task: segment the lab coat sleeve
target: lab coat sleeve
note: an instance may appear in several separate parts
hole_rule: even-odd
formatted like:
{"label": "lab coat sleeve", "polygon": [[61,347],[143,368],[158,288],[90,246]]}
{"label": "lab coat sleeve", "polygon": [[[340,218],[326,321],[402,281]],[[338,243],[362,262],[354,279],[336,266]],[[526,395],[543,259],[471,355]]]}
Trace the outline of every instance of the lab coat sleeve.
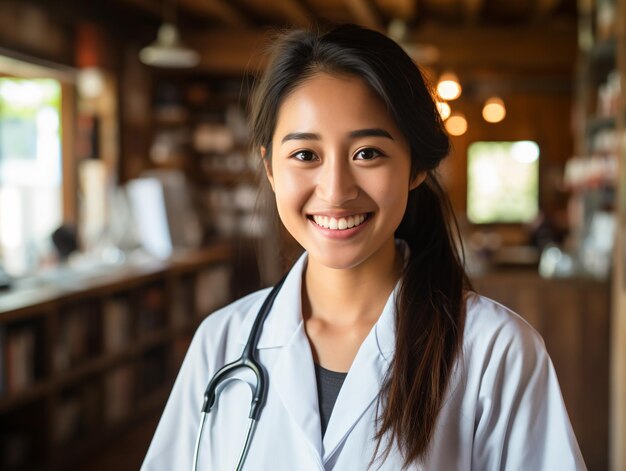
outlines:
{"label": "lab coat sleeve", "polygon": [[585,465],[572,430],[553,365],[548,355],[541,337],[523,320],[515,316],[498,328],[487,344],[481,367],[482,375],[475,413],[475,431],[472,458],[472,470],[532,470],[537,471],[568,470],[586,470]]}
{"label": "lab coat sleeve", "polygon": [[192,469],[193,452],[199,421],[203,395],[206,385],[205,380],[210,372],[210,366],[207,361],[206,342],[207,319],[196,332],[184,360],[142,466],[141,471],[167,471]]}

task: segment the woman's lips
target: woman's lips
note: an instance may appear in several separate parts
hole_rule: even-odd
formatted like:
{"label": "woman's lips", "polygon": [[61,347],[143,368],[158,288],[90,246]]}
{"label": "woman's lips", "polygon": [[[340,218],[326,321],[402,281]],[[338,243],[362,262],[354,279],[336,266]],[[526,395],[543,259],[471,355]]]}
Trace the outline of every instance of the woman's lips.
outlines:
{"label": "woman's lips", "polygon": [[367,224],[373,213],[360,213],[342,217],[332,217],[320,215],[311,215],[307,217],[315,228],[327,237],[337,239],[346,239],[352,237],[363,229]]}

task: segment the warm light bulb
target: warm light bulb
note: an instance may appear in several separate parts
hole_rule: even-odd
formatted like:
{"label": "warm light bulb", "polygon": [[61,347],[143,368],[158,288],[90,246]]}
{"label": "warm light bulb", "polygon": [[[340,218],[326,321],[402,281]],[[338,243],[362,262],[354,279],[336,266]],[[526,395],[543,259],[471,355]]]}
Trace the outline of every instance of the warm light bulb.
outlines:
{"label": "warm light bulb", "polygon": [[451,73],[443,73],[440,78],[437,85],[437,91],[440,97],[445,100],[454,100],[458,98],[461,94],[462,89],[458,78],[455,74]]}
{"label": "warm light bulb", "polygon": [[488,122],[493,123],[497,123],[501,121],[505,118],[506,114],[506,109],[503,100],[497,97],[492,97],[486,101],[482,111],[483,118]]}
{"label": "warm light bulb", "polygon": [[448,118],[445,124],[446,129],[450,135],[455,136],[461,136],[467,131],[468,125],[467,121],[465,117],[462,113],[455,112]]}
{"label": "warm light bulb", "polygon": [[451,109],[449,104],[445,102],[441,101],[437,101],[436,105],[439,113],[441,117],[441,119],[445,121],[449,117],[451,113]]}

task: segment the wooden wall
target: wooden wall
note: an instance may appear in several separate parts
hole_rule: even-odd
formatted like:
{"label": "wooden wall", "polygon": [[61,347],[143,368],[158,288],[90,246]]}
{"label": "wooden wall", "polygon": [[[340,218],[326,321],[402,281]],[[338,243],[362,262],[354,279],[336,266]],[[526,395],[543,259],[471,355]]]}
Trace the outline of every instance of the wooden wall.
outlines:
{"label": "wooden wall", "polygon": [[470,144],[477,141],[501,141],[532,140],[538,142],[540,149],[540,209],[555,217],[563,217],[562,212],[566,206],[567,196],[560,187],[563,170],[565,161],[572,156],[574,139],[571,129],[571,113],[572,99],[568,84],[561,79],[562,89],[551,92],[525,92],[513,91],[508,94],[502,93],[498,95],[506,102],[507,114],[502,122],[496,124],[486,123],[482,117],[482,106],[487,96],[471,97],[451,103],[453,110],[462,112],[468,120],[468,130],[463,136],[451,138],[454,148],[452,153],[442,166],[442,175],[450,194],[453,206],[459,215],[464,215],[466,210],[467,180],[467,150]]}

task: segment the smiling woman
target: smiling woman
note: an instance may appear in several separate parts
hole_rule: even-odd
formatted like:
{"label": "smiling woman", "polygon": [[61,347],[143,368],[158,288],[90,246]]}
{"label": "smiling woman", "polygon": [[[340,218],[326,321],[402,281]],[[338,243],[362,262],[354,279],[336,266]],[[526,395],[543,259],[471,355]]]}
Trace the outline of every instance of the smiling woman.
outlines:
{"label": "smiling woman", "polygon": [[256,89],[251,109],[254,146],[264,167],[281,223],[306,251],[275,288],[256,292],[208,317],[196,334],[143,465],[143,470],[196,469],[242,469],[303,470],[497,469],[580,470],[585,467],[568,419],[552,364],[539,335],[516,314],[471,291],[457,247],[448,198],[437,180],[436,169],[450,148],[437,107],[420,72],[400,46],[382,34],[348,24],[322,34],[296,30],[278,38],[265,74]]}

